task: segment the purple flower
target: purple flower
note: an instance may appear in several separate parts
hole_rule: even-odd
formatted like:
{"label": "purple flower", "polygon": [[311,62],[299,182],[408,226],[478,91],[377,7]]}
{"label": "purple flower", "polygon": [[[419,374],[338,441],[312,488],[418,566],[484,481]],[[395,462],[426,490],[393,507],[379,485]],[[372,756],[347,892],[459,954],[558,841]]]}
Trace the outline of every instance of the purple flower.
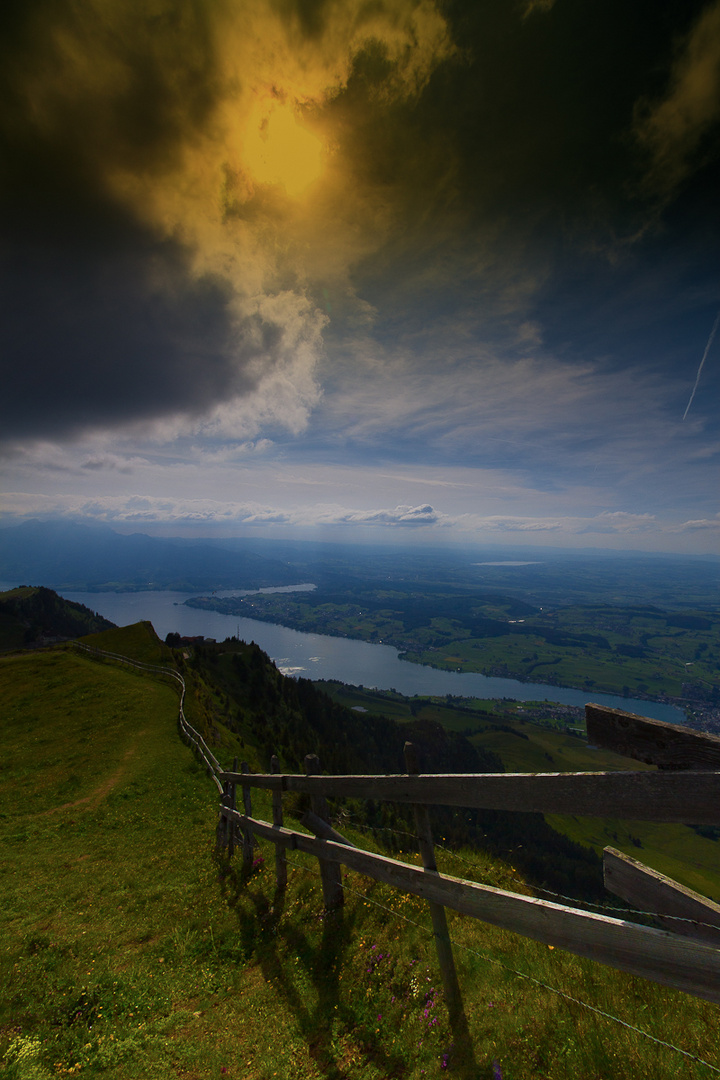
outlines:
{"label": "purple flower", "polygon": [[503,1076],[500,1064],[497,1059],[493,1059],[493,1080],[503,1080]]}

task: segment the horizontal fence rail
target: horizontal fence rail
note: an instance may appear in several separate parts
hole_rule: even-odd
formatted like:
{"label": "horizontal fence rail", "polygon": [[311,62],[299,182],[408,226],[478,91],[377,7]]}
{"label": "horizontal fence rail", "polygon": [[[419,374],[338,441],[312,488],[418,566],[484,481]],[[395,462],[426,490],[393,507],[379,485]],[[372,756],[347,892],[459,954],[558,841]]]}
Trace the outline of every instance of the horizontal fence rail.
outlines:
{"label": "horizontal fence rail", "polygon": [[685,770],[720,770],[720,737],[662,721],[654,720],[635,714],[588,703],[586,707],[586,726],[589,741],[619,754],[656,765],[662,769]]}
{"label": "horizontal fence rail", "polygon": [[623,818],[703,825],[720,825],[720,774],[707,772],[655,772],[650,770],[639,772],[446,774],[305,776],[294,774],[244,774],[220,772],[220,779],[233,784],[240,783],[255,787],[314,795],[382,800],[406,804],[446,805],[459,807]]}
{"label": "horizontal fence rail", "polygon": [[[710,769],[719,740],[693,732],[689,739],[673,726],[593,705],[586,707],[595,743],[617,750],[620,743],[660,771],[560,773],[418,774],[413,746],[406,744],[407,773],[388,775],[320,775],[317,757],[305,758],[306,775],[281,773],[275,757],[271,773],[251,774],[245,765],[218,773],[226,791],[220,811],[225,830],[274,842],[279,888],[286,886],[285,851],[294,849],[319,858],[326,908],[342,905],[342,879],[329,868],[344,866],[429,901],[441,970],[446,988],[453,988],[455,975],[443,909],[448,908],[575,954],[720,1004],[720,954],[716,930],[718,905],[692,894],[676,883],[637,864],[631,869],[621,853],[605,852],[607,888],[621,895],[637,888],[644,906],[655,905],[660,929],[467,881],[437,872],[426,808],[430,805],[720,826],[720,772]],[[422,867],[357,848],[332,828],[325,798],[330,797],[387,801],[413,807]],[[313,809],[305,814],[301,822],[314,836],[283,827],[282,793],[309,795]],[[251,789],[268,789],[273,795],[273,825],[252,816]],[[235,809],[235,787],[242,785],[244,814]],[[682,892],[683,927],[679,930],[673,923]]]}

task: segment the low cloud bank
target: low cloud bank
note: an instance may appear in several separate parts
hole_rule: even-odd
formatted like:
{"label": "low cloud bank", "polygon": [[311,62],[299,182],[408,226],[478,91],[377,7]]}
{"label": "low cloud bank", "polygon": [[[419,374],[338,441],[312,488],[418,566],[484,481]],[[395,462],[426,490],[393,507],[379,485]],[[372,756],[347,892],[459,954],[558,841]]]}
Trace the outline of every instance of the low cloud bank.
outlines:
{"label": "low cloud bank", "polygon": [[274,507],[254,502],[225,502],[208,499],[177,499],[137,495],[87,499],[71,495],[43,496],[9,492],[3,498],[6,526],[34,517],[67,519],[121,526],[135,525],[141,530],[143,526],[206,527],[209,535],[218,527],[279,527],[303,529],[345,529],[348,534],[361,529],[424,531],[428,537],[463,540],[514,535],[516,539],[542,534],[552,534],[558,545],[568,538],[586,536],[631,538],[642,535],[643,543],[659,537],[696,533],[720,535],[720,514],[710,518],[681,521],[662,520],[651,514],[635,514],[624,511],[609,511],[585,517],[564,515],[548,518],[516,515],[448,514],[429,504],[373,508],[350,508],[334,503],[300,507]]}

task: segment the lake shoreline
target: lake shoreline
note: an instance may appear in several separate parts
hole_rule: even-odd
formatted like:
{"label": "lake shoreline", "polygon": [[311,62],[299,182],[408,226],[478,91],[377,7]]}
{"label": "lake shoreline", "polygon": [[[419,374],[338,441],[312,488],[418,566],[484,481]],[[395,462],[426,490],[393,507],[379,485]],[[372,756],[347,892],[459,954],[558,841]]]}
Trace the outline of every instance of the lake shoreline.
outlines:
{"label": "lake shoreline", "polygon": [[[149,620],[162,640],[170,632],[222,641],[235,636],[249,642],[253,640],[267,653],[282,673],[315,681],[323,678],[380,689],[395,689],[405,696],[423,695],[467,697],[482,700],[504,699],[545,701],[584,706],[591,696],[574,688],[565,689],[544,684],[529,684],[510,679],[490,678],[474,673],[459,674],[399,659],[397,648],[382,644],[370,644],[362,640],[294,630],[278,623],[227,615],[186,605],[187,593],[158,590],[130,593],[93,593],[62,590],[65,598],[85,605],[121,627]],[[676,706],[637,699],[624,699],[615,695],[593,694],[592,700],[608,707],[640,712],[653,718],[681,725],[687,720],[684,711]],[[271,588],[296,591],[298,586],[276,586]],[[7,582],[5,588],[17,587],[17,582]]]}
{"label": "lake shoreline", "polygon": [[[334,632],[330,629],[310,629],[291,620],[279,622],[277,618],[263,615],[260,611],[253,611],[252,620],[272,626],[279,626],[298,633],[322,635],[341,640],[362,642],[370,646],[381,645],[396,649],[399,660],[420,668],[460,675],[478,675],[488,679],[505,679],[529,685],[537,685],[536,680],[526,674],[507,671],[502,674],[492,671],[453,668],[414,658],[409,650],[402,651],[402,644],[389,638],[378,642],[371,641],[358,634]],[[604,687],[588,687],[566,684],[555,684],[549,679],[542,684],[550,688],[557,686],[558,690],[568,690],[588,694],[607,695],[634,701],[644,701],[676,708],[685,713],[691,702],[680,698],[647,694],[635,691],[630,695],[623,694],[622,688]],[[209,598],[204,596],[190,599],[183,604],[193,610],[212,611],[231,617],[236,617],[233,613],[208,602]],[[193,599],[207,601],[204,603],[192,603]]]}

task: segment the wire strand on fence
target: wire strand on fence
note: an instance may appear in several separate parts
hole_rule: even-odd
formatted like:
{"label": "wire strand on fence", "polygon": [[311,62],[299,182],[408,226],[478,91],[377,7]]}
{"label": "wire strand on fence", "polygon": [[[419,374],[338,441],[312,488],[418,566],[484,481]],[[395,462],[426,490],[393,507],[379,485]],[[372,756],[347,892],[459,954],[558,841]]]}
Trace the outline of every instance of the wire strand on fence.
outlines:
{"label": "wire strand on fence", "polygon": [[[528,981],[545,990],[617,1024],[650,1041],[673,1051],[709,1069],[715,1073],[720,1074],[720,1068],[695,1055],[653,1035],[634,1025],[617,1017],[606,1011],[590,1004],[517,969],[513,968],[501,961],[464,944],[451,936],[450,940],[453,946],[471,954],[490,964],[501,968],[511,974]],[[343,888],[394,917],[407,923],[428,934],[432,934],[433,930],[383,904],[364,893],[344,883]],[[319,872],[289,859],[287,864],[319,878]]]}
{"label": "wire strand on fence", "polygon": [[[620,914],[627,914],[690,924],[696,926],[717,929],[717,925],[696,919],[621,906],[611,902],[597,902],[579,899],[534,884],[530,885],[518,877],[508,874],[513,881],[544,895],[576,905],[580,904],[604,911]],[[383,832],[398,836],[407,836],[417,842],[416,837],[410,832],[385,826],[378,827],[361,824],[355,815],[345,812],[344,816],[351,824],[353,828],[375,834]],[[444,852],[470,868],[482,877],[477,865],[454,850],[436,842],[435,848]]]}

